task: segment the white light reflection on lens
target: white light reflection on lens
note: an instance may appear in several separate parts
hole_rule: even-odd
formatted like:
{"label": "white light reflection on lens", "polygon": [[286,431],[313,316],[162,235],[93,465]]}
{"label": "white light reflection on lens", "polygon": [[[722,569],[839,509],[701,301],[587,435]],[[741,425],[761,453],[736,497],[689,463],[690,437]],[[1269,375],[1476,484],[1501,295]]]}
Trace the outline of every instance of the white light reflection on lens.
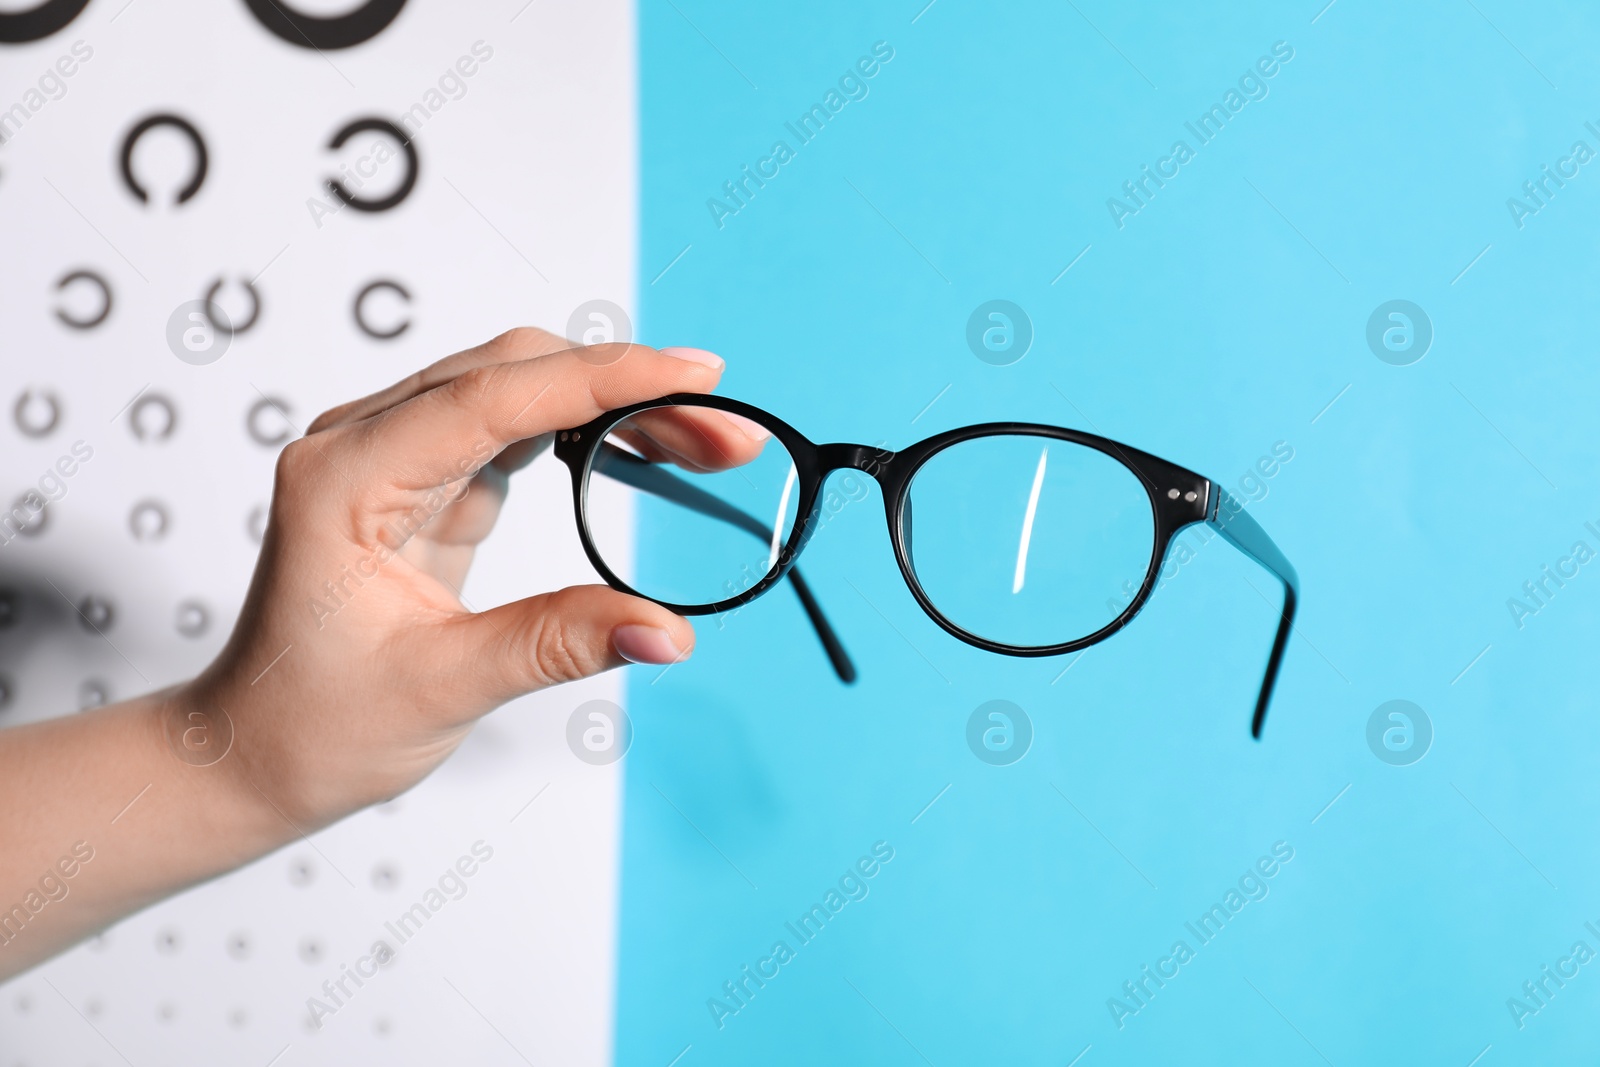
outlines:
{"label": "white light reflection on lens", "polygon": [[791,459],[788,473],[773,528],[767,569],[769,573],[776,565],[783,539],[783,532],[790,500],[797,481],[797,469]]}
{"label": "white light reflection on lens", "polygon": [[1017,558],[1012,589],[1013,594],[1019,593],[1024,586],[1027,557],[1040,494],[1046,470],[1048,446],[1044,446],[1041,452],[1032,485],[1024,517]]}

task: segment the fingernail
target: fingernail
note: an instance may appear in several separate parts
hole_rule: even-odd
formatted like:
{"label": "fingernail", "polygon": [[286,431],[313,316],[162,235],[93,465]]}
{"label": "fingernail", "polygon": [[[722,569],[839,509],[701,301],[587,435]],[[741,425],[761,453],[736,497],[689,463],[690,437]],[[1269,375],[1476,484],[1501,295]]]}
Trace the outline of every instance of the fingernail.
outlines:
{"label": "fingernail", "polygon": [[748,418],[731,412],[722,412],[723,416],[746,436],[754,441],[764,441],[772,435],[767,428]]}
{"label": "fingernail", "polygon": [[667,347],[659,350],[662,355],[710,367],[714,369],[720,369],[726,364],[723,359],[710,351],[689,347]]}
{"label": "fingernail", "polygon": [[612,633],[613,644],[618,654],[633,663],[656,664],[670,664],[679,660],[683,654],[676,646],[667,631],[657,627],[635,624],[629,624],[615,628]]}

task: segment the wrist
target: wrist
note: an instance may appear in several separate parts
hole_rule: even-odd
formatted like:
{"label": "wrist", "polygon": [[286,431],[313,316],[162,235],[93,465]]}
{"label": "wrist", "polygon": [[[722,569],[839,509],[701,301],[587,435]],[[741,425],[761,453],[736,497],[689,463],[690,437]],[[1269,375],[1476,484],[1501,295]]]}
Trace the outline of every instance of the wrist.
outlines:
{"label": "wrist", "polygon": [[0,799],[29,816],[10,827],[0,877],[0,900],[13,901],[48,890],[38,872],[71,879],[70,892],[51,896],[48,909],[29,907],[26,938],[16,942],[15,922],[0,957],[0,978],[16,973],[148,904],[234,869],[291,841],[297,834],[249,782],[233,752],[212,761],[200,733],[190,733],[183,751],[183,731],[210,725],[181,686],[118,704],[0,731]]}
{"label": "wrist", "polygon": [[244,758],[237,723],[222,707],[207,699],[196,685],[190,683],[152,694],[144,711],[143,731],[160,772],[153,780],[172,787],[177,802],[189,810],[184,820],[192,833],[204,835],[204,862],[214,863],[218,874],[272,851],[297,836],[297,830],[264,792],[271,784],[258,781],[261,773]]}

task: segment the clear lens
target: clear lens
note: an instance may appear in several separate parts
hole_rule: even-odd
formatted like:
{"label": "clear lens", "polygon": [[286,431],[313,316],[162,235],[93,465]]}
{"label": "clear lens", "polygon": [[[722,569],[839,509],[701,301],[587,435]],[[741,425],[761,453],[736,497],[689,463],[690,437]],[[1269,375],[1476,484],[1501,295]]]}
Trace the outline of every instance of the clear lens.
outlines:
{"label": "clear lens", "polygon": [[778,440],[748,421],[708,407],[669,405],[636,413],[614,425],[593,457],[584,487],[588,532],[603,561],[645,596],[672,604],[706,605],[727,600],[745,591],[777,568],[778,554],[788,542],[797,522],[800,488],[794,459]]}
{"label": "clear lens", "polygon": [[1119,615],[1141,583],[1154,553],[1154,513],[1144,486],[1131,470],[1100,451],[1059,439],[1029,435],[1006,435],[971,439],[934,454],[913,476],[901,522],[913,573],[936,609],[954,624],[984,639],[1021,647],[1052,646],[1092,635]]}

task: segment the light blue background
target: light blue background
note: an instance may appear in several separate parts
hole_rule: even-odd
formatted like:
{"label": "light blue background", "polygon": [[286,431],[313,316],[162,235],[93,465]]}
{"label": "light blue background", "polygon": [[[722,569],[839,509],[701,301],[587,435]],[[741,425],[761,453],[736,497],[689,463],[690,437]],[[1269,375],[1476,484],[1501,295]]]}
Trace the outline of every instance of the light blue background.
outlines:
{"label": "light blue background", "polygon": [[[1593,676],[1600,565],[1589,565],[1519,632],[1505,602],[1600,520],[1595,307],[1600,161],[1592,163],[1519,231],[1505,202],[1600,120],[1600,15],[1571,3],[1522,8],[1504,1],[1206,6],[932,4],[713,5],[700,0],[642,0],[642,336],[648,343],[705,345],[728,358],[724,392],[767,407],[812,437],[903,445],[948,427],[998,418],[1098,429],[1233,487],[1280,440],[1295,450],[1252,511],[1301,570],[1304,608],[1262,743],[1246,727],[1272,632],[1272,579],[1219,541],[1201,551],[1126,630],[1073,664],[993,657],[953,641],[920,613],[895,570],[878,495],[846,507],[809,548],[803,564],[862,670],[856,687],[837,684],[791,593],[780,589],[727,622],[701,621],[694,660],[629,679],[637,741],[628,758],[616,1058],[627,1065],[786,1062],[1136,1064],[1183,1062],[1538,1064],[1595,1054],[1600,962],[1587,966],[1519,1032],[1505,1002],[1568,950],[1600,916]],[[870,888],[719,1032],[705,1005],[879,839],[897,850]],[[1280,39],[1295,48],[1262,101],[1252,102],[1119,232],[1104,204],[1204,111]],[[1120,1032],[1105,1003],[1167,949],[1275,841],[1292,844],[1295,859]],[[705,202],[776,139],[879,39],[895,59],[721,231]],[[986,366],[965,347],[967,315],[992,297],[1020,303],[1037,330],[1031,353],[1013,367]],[[1425,307],[1436,330],[1431,351],[1408,368],[1381,363],[1364,341],[1372,309],[1398,297]],[[1026,708],[1037,737],[1015,766],[985,766],[965,745],[966,717],[991,698]],[[1395,697],[1426,708],[1437,736],[1421,763],[1393,768],[1366,747],[1368,715]]]}

